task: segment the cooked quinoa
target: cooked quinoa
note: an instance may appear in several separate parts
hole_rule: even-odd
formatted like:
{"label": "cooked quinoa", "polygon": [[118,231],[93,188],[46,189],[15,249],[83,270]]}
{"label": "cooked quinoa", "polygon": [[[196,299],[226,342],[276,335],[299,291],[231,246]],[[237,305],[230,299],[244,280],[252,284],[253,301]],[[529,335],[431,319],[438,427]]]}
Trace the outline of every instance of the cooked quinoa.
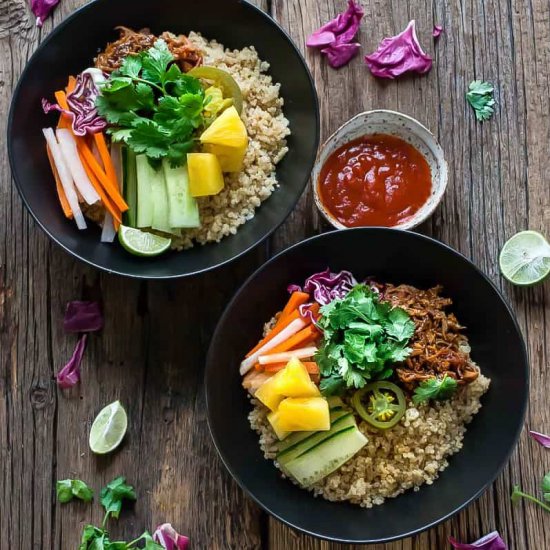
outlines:
{"label": "cooked quinoa", "polygon": [[179,249],[192,247],[194,243],[218,242],[224,237],[237,232],[239,226],[254,217],[255,209],[271,195],[277,185],[275,167],[287,152],[286,137],[290,134],[289,123],[282,111],[283,99],[280,95],[280,84],[273,82],[271,76],[266,74],[270,64],[259,59],[257,52],[252,46],[238,50],[229,50],[214,40],[208,41],[199,34],[191,32],[188,39],[202,52],[204,65],[218,67],[227,71],[233,76],[242,90],[244,102],[241,117],[245,124],[249,139],[249,143],[242,172],[232,174],[225,174],[225,187],[218,195],[198,198],[201,223],[201,227],[183,231],[181,238],[173,238],[171,247]]}
{"label": "cooked quinoa", "polygon": [[[433,402],[429,405],[416,406],[410,400],[406,412],[400,423],[388,431],[379,431],[357,417],[359,429],[366,435],[369,441],[363,449],[336,471],[309,489],[315,494],[332,501],[347,501],[369,508],[383,503],[386,498],[395,497],[409,489],[418,490],[423,483],[430,485],[448,465],[448,458],[462,448],[467,425],[481,407],[480,399],[489,388],[490,380],[481,374],[475,381],[461,388],[452,399],[442,402]],[[256,400],[252,400],[254,407],[249,416],[251,426],[259,435],[259,442],[266,459],[275,460],[277,451],[277,439],[267,419],[267,409]]]}

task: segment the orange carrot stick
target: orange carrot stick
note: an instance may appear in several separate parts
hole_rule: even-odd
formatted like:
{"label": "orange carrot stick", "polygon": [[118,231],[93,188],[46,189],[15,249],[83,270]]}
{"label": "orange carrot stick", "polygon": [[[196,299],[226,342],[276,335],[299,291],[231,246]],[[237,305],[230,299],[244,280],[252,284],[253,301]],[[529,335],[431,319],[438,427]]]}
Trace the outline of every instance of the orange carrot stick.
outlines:
{"label": "orange carrot stick", "polygon": [[116,173],[105,139],[104,135],[101,133],[97,133],[93,135],[95,143],[99,152],[104,169],[107,176],[113,183],[117,189],[120,189]]}
{"label": "orange carrot stick", "polygon": [[281,323],[287,316],[295,310],[301,305],[306,303],[309,299],[309,294],[299,291],[294,291],[291,295],[281,314],[278,319],[277,324]]}
{"label": "orange carrot stick", "polygon": [[48,146],[46,145],[47,154],[54,177],[55,178],[57,194],[64,214],[69,219],[73,218],[73,214],[67,199],[56,168],[52,155]]}
{"label": "orange carrot stick", "polygon": [[[281,370],[286,367],[287,363],[278,363],[274,364],[263,365],[265,373],[275,373]],[[319,374],[319,368],[316,362],[303,362],[306,369],[309,374]]]}
{"label": "orange carrot stick", "polygon": [[73,92],[76,86],[76,79],[73,75],[69,76],[67,85],[65,88],[65,92],[67,95]]}
{"label": "orange carrot stick", "polygon": [[[64,110],[69,111],[69,107],[66,99],[66,95],[64,91],[60,90],[56,91],[54,95],[59,106]],[[71,118],[67,114],[61,113],[60,114],[57,128],[72,128],[72,123]]]}
{"label": "orange carrot stick", "polygon": [[304,347],[304,343],[312,341],[314,336],[319,334],[317,328],[313,325],[308,325],[303,329],[295,334],[285,341],[271,349],[268,353],[271,354],[279,353],[288,351],[299,346]]}

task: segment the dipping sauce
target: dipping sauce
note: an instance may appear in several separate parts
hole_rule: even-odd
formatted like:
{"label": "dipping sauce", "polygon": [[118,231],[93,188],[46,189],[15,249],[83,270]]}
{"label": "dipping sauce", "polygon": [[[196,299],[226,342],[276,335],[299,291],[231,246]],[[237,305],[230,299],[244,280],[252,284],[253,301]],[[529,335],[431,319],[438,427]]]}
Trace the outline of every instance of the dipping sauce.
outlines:
{"label": "dipping sauce", "polygon": [[427,201],[430,196],[432,188],[431,170],[428,163],[422,154],[409,143],[397,137],[384,134],[371,134],[351,141],[336,150],[326,161],[320,173],[318,183],[319,196],[324,207],[335,218],[346,227],[369,226],[395,226],[405,221],[418,211]]}

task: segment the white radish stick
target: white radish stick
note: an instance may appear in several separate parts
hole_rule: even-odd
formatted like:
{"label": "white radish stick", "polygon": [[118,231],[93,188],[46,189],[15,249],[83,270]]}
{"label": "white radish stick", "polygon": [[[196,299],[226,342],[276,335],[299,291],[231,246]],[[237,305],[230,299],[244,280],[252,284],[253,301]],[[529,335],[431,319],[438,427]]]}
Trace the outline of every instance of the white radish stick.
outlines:
{"label": "white radish stick", "polygon": [[280,353],[276,353],[271,355],[263,355],[258,358],[259,364],[264,365],[276,363],[282,363],[287,362],[294,358],[301,359],[309,358],[313,356],[317,351],[317,349],[315,346]]}
{"label": "white radish stick", "polygon": [[70,130],[66,129],[57,129],[56,135],[64,158],[72,176],[74,182],[80,194],[86,203],[90,205],[100,201],[100,197],[90,181],[84,168],[78,153],[76,141]]}
{"label": "white radish stick", "polygon": [[52,128],[47,128],[42,130],[50,151],[64,191],[78,228],[81,229],[86,229],[87,225],[83,214],[80,208],[78,199],[71,174],[66,164],[62,153]]}
{"label": "white radish stick", "polygon": [[101,242],[112,243],[116,236],[116,231],[114,225],[113,218],[110,212],[106,211],[103,224],[101,236]]}
{"label": "white radish stick", "polygon": [[240,367],[240,374],[244,375],[258,362],[258,358],[260,355],[264,355],[270,350],[282,343],[308,325],[309,323],[301,318],[298,318],[293,321],[278,334],[276,335],[254,353],[242,361]]}

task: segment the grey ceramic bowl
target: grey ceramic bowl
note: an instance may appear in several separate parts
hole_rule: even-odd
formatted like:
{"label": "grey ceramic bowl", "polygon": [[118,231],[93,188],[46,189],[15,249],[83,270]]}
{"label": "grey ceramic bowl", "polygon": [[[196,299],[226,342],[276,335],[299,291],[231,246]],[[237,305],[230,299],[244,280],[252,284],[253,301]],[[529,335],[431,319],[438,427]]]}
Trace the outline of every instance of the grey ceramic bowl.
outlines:
{"label": "grey ceramic bowl", "polygon": [[417,226],[426,220],[433,212],[441,200],[446,189],[448,178],[448,170],[443,151],[434,135],[423,125],[415,119],[405,114],[389,110],[374,110],[358,114],[345,123],[333,134],[326,140],[319,153],[312,174],[312,179],[316,206],[327,221],[339,230],[348,228],[334,217],[324,206],[319,195],[319,174],[328,157],[336,150],[350,141],[366,135],[377,134],[387,134],[401,138],[415,147],[426,159],[430,167],[432,179],[432,191],[428,200],[418,211],[405,221],[393,227],[399,229],[410,229]]}

